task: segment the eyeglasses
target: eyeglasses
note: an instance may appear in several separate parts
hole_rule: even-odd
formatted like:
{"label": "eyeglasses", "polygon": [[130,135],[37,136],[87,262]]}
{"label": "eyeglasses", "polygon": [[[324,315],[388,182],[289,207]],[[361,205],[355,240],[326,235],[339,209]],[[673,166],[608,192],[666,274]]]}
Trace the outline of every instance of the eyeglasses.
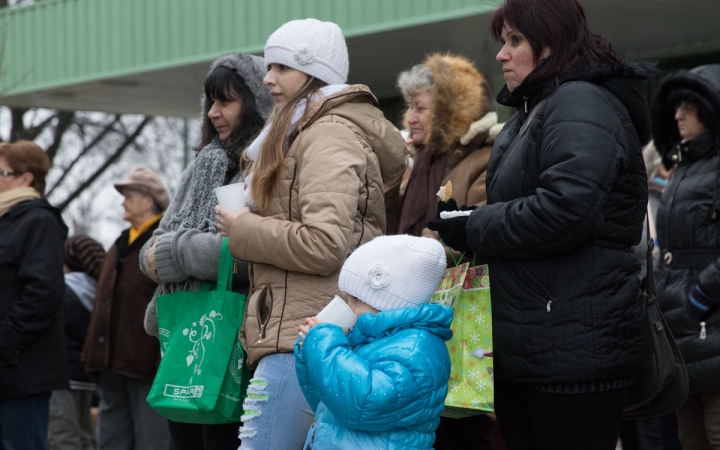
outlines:
{"label": "eyeglasses", "polygon": [[18,174],[15,172],[3,170],[1,171],[0,172],[0,176],[4,177],[8,177],[15,176]]}

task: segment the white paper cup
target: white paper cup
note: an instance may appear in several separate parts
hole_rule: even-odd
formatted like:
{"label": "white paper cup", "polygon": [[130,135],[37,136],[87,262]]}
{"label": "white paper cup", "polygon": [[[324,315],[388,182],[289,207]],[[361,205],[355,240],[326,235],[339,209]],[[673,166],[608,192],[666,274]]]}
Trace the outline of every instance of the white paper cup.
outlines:
{"label": "white paper cup", "polygon": [[241,182],[216,188],[214,188],[214,191],[218,200],[218,203],[222,208],[232,212],[238,212],[245,208],[244,191],[245,183]]}
{"label": "white paper cup", "polygon": [[316,316],[320,322],[331,323],[341,327],[346,334],[355,324],[357,320],[357,317],[350,307],[346,304],[344,300],[338,296],[335,296],[331,302],[321,311]]}

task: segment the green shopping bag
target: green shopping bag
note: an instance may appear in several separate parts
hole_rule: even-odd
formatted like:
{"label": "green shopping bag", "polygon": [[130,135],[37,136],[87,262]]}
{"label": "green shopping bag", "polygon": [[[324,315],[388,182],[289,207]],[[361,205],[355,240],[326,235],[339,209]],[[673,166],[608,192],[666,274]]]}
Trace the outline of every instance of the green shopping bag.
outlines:
{"label": "green shopping bag", "polygon": [[239,422],[242,409],[242,402],[251,375],[245,363],[244,352],[239,338],[247,297],[233,292],[231,287],[233,260],[228,247],[228,238],[223,238],[217,284],[206,281],[198,292],[180,291],[156,298],[162,360],[147,401],[161,415],[173,421],[202,424],[215,424]]}
{"label": "green shopping bag", "polygon": [[447,344],[451,361],[451,372],[443,417],[462,418],[493,411],[494,405],[492,329],[489,274],[487,265],[471,267],[466,263],[454,268],[447,269],[431,302],[454,307],[454,317],[451,326],[453,337]]}

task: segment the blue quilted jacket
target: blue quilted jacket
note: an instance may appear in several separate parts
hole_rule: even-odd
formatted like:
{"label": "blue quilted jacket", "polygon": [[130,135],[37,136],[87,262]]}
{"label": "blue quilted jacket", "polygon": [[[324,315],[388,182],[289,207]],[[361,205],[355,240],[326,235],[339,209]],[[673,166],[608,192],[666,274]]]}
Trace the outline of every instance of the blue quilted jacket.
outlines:
{"label": "blue quilted jacket", "polygon": [[339,327],[329,324],[320,324],[308,333],[303,346],[295,345],[296,368],[301,388],[315,414],[315,422],[308,435],[313,450],[363,448],[361,449],[410,450],[431,449],[447,392],[447,384],[450,373],[450,360],[445,341],[452,337],[450,326],[454,314],[451,308],[438,305],[422,305],[360,316],[355,327],[346,338]]}

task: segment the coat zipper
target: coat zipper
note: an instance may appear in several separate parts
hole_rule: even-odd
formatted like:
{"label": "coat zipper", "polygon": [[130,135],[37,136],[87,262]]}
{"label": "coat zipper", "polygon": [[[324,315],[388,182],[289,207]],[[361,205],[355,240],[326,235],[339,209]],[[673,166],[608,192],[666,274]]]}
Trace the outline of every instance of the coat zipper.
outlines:
{"label": "coat zipper", "polygon": [[547,312],[550,313],[551,311],[551,306],[553,302],[552,301],[548,301],[546,307]]}
{"label": "coat zipper", "polygon": [[701,322],[700,324],[701,326],[701,330],[699,338],[704,341],[707,337],[706,328],[706,324],[705,322]]}
{"label": "coat zipper", "polygon": [[523,97],[524,99],[525,112],[527,115],[528,111],[528,99],[530,98],[526,97]]}
{"label": "coat zipper", "polygon": [[271,302],[269,307],[269,311],[265,320],[265,322],[261,321],[262,311],[262,303],[258,303],[259,310],[257,315],[259,327],[259,331],[260,335],[257,343],[260,345],[265,337],[266,331],[266,327],[272,315],[273,304],[274,302],[274,297],[271,290],[269,286],[267,286],[265,295],[263,297],[263,303],[266,303],[267,296],[267,292],[270,291]]}

